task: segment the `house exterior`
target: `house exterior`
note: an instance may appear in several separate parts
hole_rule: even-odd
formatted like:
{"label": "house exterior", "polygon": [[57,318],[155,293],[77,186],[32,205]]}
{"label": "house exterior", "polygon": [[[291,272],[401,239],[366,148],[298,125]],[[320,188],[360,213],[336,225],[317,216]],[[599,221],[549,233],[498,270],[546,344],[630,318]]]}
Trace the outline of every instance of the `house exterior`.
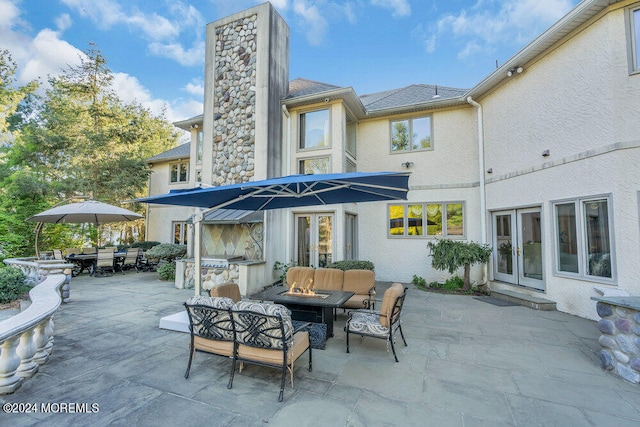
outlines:
{"label": "house exterior", "polygon": [[[640,295],[640,167],[640,1],[586,0],[470,90],[418,84],[369,95],[357,95],[352,88],[299,79],[288,82],[288,27],[269,2],[208,25],[204,115],[175,124],[191,132],[191,143],[149,159],[153,166],[149,194],[162,194],[169,189],[198,185],[221,185],[300,173],[332,173],[356,171],[412,171],[408,201],[396,203],[374,202],[265,212],[258,260],[243,277],[236,277],[247,292],[274,282],[273,262],[292,262],[319,267],[341,259],[365,259],[374,262],[377,280],[410,282],[415,274],[430,280],[443,280],[449,275],[432,269],[426,242],[442,237],[487,243],[494,249],[490,264],[472,268],[472,279],[493,289],[509,290],[553,300],[559,310],[592,319],[598,318],[591,296],[621,290]],[[195,210],[149,205],[147,240],[176,241],[189,226],[181,225]],[[219,250],[222,233],[213,222],[204,229],[204,254]],[[244,245],[225,244],[230,253]]]}

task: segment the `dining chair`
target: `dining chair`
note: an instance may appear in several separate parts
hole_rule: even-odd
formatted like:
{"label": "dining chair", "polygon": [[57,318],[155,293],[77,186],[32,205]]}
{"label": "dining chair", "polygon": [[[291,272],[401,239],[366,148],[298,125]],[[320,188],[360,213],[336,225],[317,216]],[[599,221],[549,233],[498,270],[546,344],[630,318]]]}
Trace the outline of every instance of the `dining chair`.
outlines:
{"label": "dining chair", "polygon": [[97,256],[95,266],[95,271],[94,275],[98,273],[105,276],[109,271],[111,274],[115,273],[115,259],[114,252],[109,249],[97,249]]}

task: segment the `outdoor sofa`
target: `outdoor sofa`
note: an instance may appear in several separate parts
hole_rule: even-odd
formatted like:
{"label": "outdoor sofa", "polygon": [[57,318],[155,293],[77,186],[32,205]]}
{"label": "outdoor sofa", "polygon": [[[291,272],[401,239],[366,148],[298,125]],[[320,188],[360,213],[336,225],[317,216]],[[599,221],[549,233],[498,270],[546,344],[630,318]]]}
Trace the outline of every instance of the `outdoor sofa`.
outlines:
{"label": "outdoor sofa", "polygon": [[286,286],[290,288],[293,287],[303,289],[323,290],[352,292],[355,294],[341,306],[342,308],[359,309],[368,308],[372,308],[375,302],[375,273],[371,270],[357,269],[344,271],[339,269],[329,268],[321,268],[315,269],[311,267],[292,267],[287,271],[286,278]]}

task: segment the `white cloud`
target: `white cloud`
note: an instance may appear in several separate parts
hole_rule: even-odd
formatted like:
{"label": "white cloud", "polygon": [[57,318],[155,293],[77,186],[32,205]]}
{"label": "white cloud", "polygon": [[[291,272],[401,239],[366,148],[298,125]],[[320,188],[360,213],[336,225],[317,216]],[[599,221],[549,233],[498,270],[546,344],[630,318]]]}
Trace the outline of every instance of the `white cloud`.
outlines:
{"label": "white cloud", "polygon": [[163,57],[174,60],[184,66],[192,66],[204,63],[205,51],[205,45],[204,41],[201,41],[190,48],[185,50],[185,49],[180,43],[170,43],[166,44],[162,43],[151,43],[149,46],[150,51],[156,56]]}
{"label": "white cloud", "polygon": [[72,19],[71,19],[70,15],[69,15],[65,13],[56,18],[55,21],[58,30],[62,32],[63,32],[70,27],[71,27],[72,23]]}
{"label": "white cloud", "polygon": [[80,58],[85,56],[84,53],[67,42],[59,38],[59,33],[49,29],[44,29],[38,33],[34,39],[29,44],[28,48],[29,54],[29,58],[23,58],[23,64],[20,68],[19,79],[22,82],[26,82],[49,76],[57,76],[68,66],[78,65],[80,62]]}
{"label": "white cloud", "polygon": [[459,57],[463,58],[481,52],[489,52],[499,45],[514,45],[521,46],[529,41],[567,13],[575,4],[578,0],[523,0],[515,2],[503,0],[487,2],[479,0],[474,7],[455,13],[450,13],[440,17],[432,28],[432,37],[441,38],[451,37],[464,44],[458,53]]}
{"label": "white cloud", "polygon": [[317,45],[321,44],[328,26],[328,23],[316,5],[309,5],[306,0],[295,0],[293,6],[294,11],[303,21],[304,25],[307,29],[307,40],[312,45]]}
{"label": "white cloud", "polygon": [[204,83],[201,81],[193,81],[189,83],[182,89],[185,91],[190,94],[195,95],[199,97],[203,97],[204,91]]}
{"label": "white cloud", "polygon": [[381,7],[392,10],[392,15],[395,17],[403,17],[411,15],[411,7],[407,0],[369,0],[372,5]]}

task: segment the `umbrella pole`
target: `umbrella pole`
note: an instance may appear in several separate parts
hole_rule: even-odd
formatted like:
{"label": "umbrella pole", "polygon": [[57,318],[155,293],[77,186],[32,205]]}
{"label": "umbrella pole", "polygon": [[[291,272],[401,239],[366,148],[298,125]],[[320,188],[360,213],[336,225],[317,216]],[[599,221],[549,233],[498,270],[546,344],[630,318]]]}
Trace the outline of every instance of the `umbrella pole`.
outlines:
{"label": "umbrella pole", "polygon": [[201,250],[202,244],[202,222],[204,215],[202,211],[198,211],[194,216],[194,259],[195,257],[194,266],[194,281],[195,295],[197,296],[201,295],[202,272],[201,265],[202,254]]}

